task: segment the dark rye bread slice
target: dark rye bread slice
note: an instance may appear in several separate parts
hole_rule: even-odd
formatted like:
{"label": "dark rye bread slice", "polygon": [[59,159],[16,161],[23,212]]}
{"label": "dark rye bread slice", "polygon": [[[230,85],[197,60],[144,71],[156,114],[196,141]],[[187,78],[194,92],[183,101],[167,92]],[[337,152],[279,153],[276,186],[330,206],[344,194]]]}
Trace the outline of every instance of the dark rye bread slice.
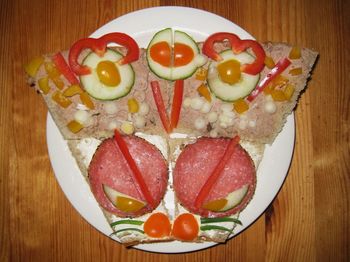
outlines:
{"label": "dark rye bread slice", "polygon": [[[50,79],[49,82],[50,90],[48,94],[43,94],[40,89],[38,82],[42,77],[46,77],[47,75],[43,64],[38,71],[35,78],[29,77],[28,82],[43,98],[51,115],[62,135],[64,139],[79,139],[87,137],[104,138],[112,136],[114,128],[120,128],[123,122],[128,122],[133,124],[136,132],[140,131],[152,134],[161,134],[165,132],[160,121],[157,110],[149,84],[149,80],[154,78],[149,71],[145,56],[146,54],[145,50],[141,48],[139,60],[131,64],[135,72],[135,82],[133,87],[129,94],[124,97],[111,101],[104,101],[95,99],[90,97],[94,104],[95,108],[91,110],[85,107],[82,103],[78,95],[67,98],[72,102],[67,108],[63,108],[52,99],[52,95],[57,91],[64,92],[71,84],[62,76],[59,78],[66,84],[61,91]],[[74,119],[74,114],[80,110],[85,110],[90,116],[88,121],[84,124],[84,128],[77,133],[73,133],[68,129],[67,124]],[[128,99],[134,98],[140,103],[147,103],[150,112],[145,115],[141,115],[141,113],[130,113],[128,110]],[[162,88],[164,103],[169,105],[169,96],[167,92],[171,88]],[[135,125],[136,119],[142,117],[145,121],[145,125],[142,128]],[[44,55],[46,63],[52,61],[52,55]],[[123,48],[113,47],[120,52],[126,52]],[[68,55],[68,51],[63,52],[65,59]],[[82,56],[87,55],[86,51]]]}
{"label": "dark rye bread slice", "polygon": [[[276,113],[269,113],[264,110],[265,103],[272,100],[271,96],[267,96],[260,94],[249,106],[249,110],[242,114],[235,113],[234,110],[230,110],[231,117],[233,121],[229,126],[225,127],[221,126],[219,121],[211,123],[207,120],[210,112],[215,112],[220,117],[222,106],[226,104],[230,108],[232,108],[232,103],[227,103],[216,98],[212,93],[212,99],[210,111],[204,113],[183,104],[180,115],[180,120],[177,128],[175,132],[187,134],[194,137],[203,136],[230,137],[238,134],[242,140],[248,140],[260,144],[271,144],[282,129],[286,121],[287,116],[292,112],[296,105],[301,93],[306,87],[307,81],[311,74],[312,68],[318,56],[317,52],[302,47],[300,59],[291,60],[291,64],[282,74],[295,88],[295,92],[289,101],[279,102],[274,102],[276,109]],[[287,58],[293,46],[282,43],[269,43],[262,44],[266,55],[272,57],[275,62],[279,61],[280,59]],[[196,80],[195,75],[185,81],[184,98],[200,98],[197,88],[203,81]],[[205,127],[199,130],[195,128],[195,119],[201,119],[205,121]],[[294,68],[302,68],[302,74],[294,76],[290,75],[289,71]],[[261,73],[260,82],[271,70],[265,67]],[[228,43],[216,45],[218,51],[229,48]],[[204,67],[209,67],[207,63]]]}

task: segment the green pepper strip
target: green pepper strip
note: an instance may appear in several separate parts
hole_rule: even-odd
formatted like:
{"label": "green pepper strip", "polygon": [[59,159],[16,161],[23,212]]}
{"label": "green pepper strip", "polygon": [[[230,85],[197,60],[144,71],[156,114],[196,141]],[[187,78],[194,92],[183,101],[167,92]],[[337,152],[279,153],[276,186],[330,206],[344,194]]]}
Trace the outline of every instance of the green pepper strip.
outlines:
{"label": "green pepper strip", "polygon": [[215,223],[218,222],[233,222],[237,224],[242,225],[242,222],[239,220],[235,218],[225,217],[221,217],[223,218],[201,218],[201,224]]}
{"label": "green pepper strip", "polygon": [[110,236],[120,233],[124,231],[136,231],[141,233],[144,234],[144,231],[137,228],[123,228],[125,229],[121,229],[114,232],[110,234]]}
{"label": "green pepper strip", "polygon": [[221,230],[229,232],[230,232],[234,231],[225,227],[212,225],[204,225],[206,226],[202,226],[201,225],[200,230],[204,231],[211,230]]}
{"label": "green pepper strip", "polygon": [[137,225],[141,225],[145,222],[137,220],[118,220],[120,221],[116,221],[110,224],[111,227],[121,224],[128,224]]}

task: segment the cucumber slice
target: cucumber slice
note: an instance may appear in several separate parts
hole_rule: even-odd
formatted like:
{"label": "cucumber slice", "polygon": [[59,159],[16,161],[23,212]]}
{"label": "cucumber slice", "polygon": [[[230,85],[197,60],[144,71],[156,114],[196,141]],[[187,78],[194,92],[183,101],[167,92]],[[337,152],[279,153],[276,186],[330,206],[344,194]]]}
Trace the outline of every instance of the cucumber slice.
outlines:
{"label": "cucumber slice", "polygon": [[168,80],[172,80],[171,75],[171,67],[167,67],[161,64],[153,59],[152,58],[150,54],[151,47],[156,44],[160,42],[166,42],[171,48],[173,41],[172,37],[173,38],[172,30],[171,28],[167,28],[165,29],[160,31],[155,34],[149,44],[147,48],[147,56],[146,56],[149,67],[152,72],[159,77]]}
{"label": "cucumber slice", "polygon": [[[150,69],[154,74],[163,79],[169,80],[173,80],[184,79],[189,77],[194,74],[198,67],[202,66],[206,61],[205,57],[200,54],[200,50],[197,44],[190,35],[184,32],[176,30],[173,34],[172,28],[167,28],[160,31],[155,34],[149,44],[147,50],[147,61]],[[173,47],[175,43],[179,43],[184,44],[190,48],[193,52],[194,57],[192,61],[185,65],[181,66],[174,67],[174,54]],[[150,51],[152,47],[156,44],[162,42],[166,42],[171,48],[170,66],[165,66],[158,62],[154,60],[151,56]]]}
{"label": "cucumber slice", "polygon": [[85,58],[82,64],[88,66],[92,72],[88,75],[84,75],[80,76],[80,80],[83,87],[89,95],[97,99],[102,100],[114,100],[122,97],[127,95],[131,90],[134,84],[135,78],[135,74],[133,69],[130,64],[122,65],[115,63],[119,71],[120,76],[121,80],[117,86],[106,86],[100,81],[98,76],[96,72],[96,68],[99,62],[108,60],[114,62],[116,62],[124,56],[116,50],[108,49],[102,57],[98,56],[96,53],[92,52]]}
{"label": "cucumber slice", "polygon": [[[217,68],[218,62],[211,62],[209,66],[208,76],[207,79],[208,85],[212,93],[214,93],[216,97],[224,101],[228,102],[232,102],[245,97],[249,95],[253,91],[256,86],[260,76],[259,74],[255,75],[250,75],[242,72],[240,81],[236,83],[231,85],[222,81],[218,74]],[[238,60],[241,64],[252,63],[255,58],[246,52],[243,52],[239,54],[234,54],[232,50],[226,50],[220,53],[220,54],[223,59],[220,63],[233,59]]]}

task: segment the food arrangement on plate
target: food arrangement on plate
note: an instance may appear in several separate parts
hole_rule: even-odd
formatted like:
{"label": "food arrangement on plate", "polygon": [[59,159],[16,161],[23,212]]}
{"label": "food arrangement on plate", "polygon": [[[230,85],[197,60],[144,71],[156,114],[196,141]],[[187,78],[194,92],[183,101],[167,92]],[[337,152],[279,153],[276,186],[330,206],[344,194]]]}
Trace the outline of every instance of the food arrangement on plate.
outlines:
{"label": "food arrangement on plate", "polygon": [[[312,50],[280,43],[262,43],[249,39],[241,39],[233,32],[218,32],[211,35],[203,42],[196,42],[189,33],[171,28],[164,28],[155,34],[146,48],[140,48],[133,38],[122,32],[113,32],[98,38],[87,38],[76,41],[69,50],[35,58],[25,66],[29,84],[41,94],[53,118],[113,231],[113,236],[126,245],[177,240],[187,242],[200,242],[204,241],[225,242],[239,223],[239,214],[249,203],[254,196],[257,180],[257,170],[263,155],[265,146],[272,143],[285,124],[286,118],[295,107],[300,94],[304,89],[317,56]],[[165,201],[165,195],[170,196],[171,201]]]}

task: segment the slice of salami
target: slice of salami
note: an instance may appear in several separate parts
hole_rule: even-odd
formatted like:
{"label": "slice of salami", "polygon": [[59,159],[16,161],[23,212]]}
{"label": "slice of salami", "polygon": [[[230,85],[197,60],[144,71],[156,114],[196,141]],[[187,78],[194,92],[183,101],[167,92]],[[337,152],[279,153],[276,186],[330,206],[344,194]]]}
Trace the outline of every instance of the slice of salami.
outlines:
{"label": "slice of salami", "polygon": [[228,216],[236,213],[243,209],[249,202],[254,194],[256,183],[256,173],[254,164],[248,153],[238,144],[237,145],[220,176],[210,191],[205,200],[207,202],[224,198],[230,193],[239,189],[248,184],[248,191],[240,203],[233,208],[223,212],[214,212],[201,208],[196,208],[194,203],[199,192],[217,165],[221,160],[231,139],[221,138],[214,139],[212,138],[200,138],[193,144],[187,145],[177,159],[173,174],[173,184],[175,193],[177,198],[182,205],[191,212],[206,217],[219,217]]}
{"label": "slice of salami", "polygon": [[[149,207],[145,207],[138,211],[133,213],[125,213],[115,207],[108,198],[104,192],[103,185],[110,187],[116,191],[141,201],[145,201],[144,197],[140,192],[136,183],[133,179],[132,171],[119,148],[116,142],[112,137],[103,141],[96,151],[90,164],[88,172],[91,189],[98,203],[107,211],[121,217],[136,217],[151,211]],[[128,147],[130,153],[137,165],[151,194],[158,206],[164,195],[166,190],[168,178],[168,170],[166,162],[159,150],[153,145],[141,138],[134,136],[125,136],[124,139]]]}

